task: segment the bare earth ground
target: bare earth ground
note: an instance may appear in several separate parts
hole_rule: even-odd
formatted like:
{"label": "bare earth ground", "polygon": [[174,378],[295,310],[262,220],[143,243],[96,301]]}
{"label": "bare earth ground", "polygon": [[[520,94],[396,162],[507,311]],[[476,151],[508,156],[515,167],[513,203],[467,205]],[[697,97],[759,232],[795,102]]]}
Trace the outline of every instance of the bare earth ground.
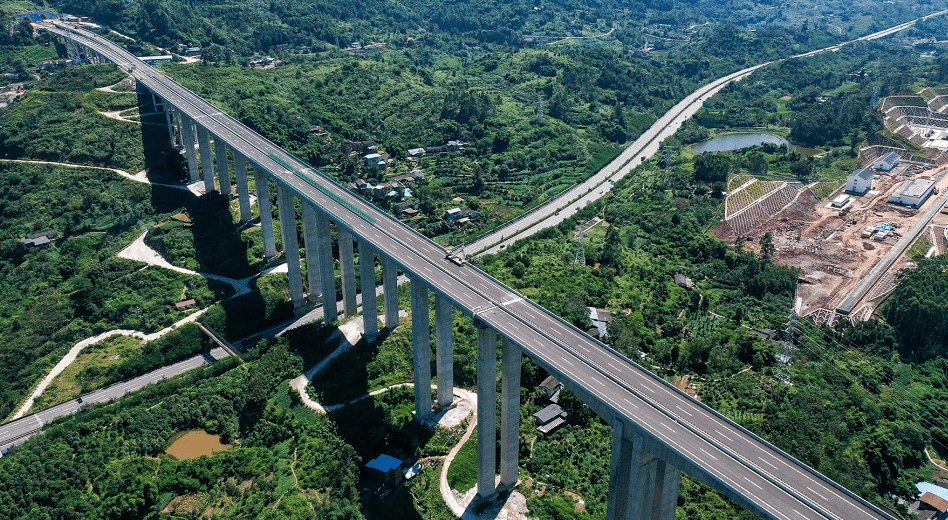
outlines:
{"label": "bare earth ground", "polygon": [[[884,256],[925,209],[937,199],[935,194],[918,210],[886,203],[887,196],[905,180],[923,177],[933,177],[946,168],[923,171],[919,166],[901,165],[889,174],[877,172],[873,190],[862,196],[854,195],[851,202],[842,210],[830,207],[830,201],[842,192],[842,188],[821,202],[805,187],[796,200],[771,218],[760,222],[743,234],[746,247],[759,253],[759,238],[770,231],[776,248],[775,259],[786,265],[801,268],[798,297],[803,301],[798,313],[806,315],[820,308],[833,309],[864,274]],[[903,255],[870,295],[870,299],[880,296],[894,287],[894,274],[898,269],[915,266],[913,262]],[[948,215],[940,214],[932,220],[932,227],[925,236],[935,245],[935,255],[943,250],[944,230],[948,223]],[[895,228],[884,241],[861,238],[864,228],[886,222]],[[728,224],[723,221],[712,231],[717,237],[733,245],[738,238]],[[937,194],[948,188],[948,176],[936,184]]]}

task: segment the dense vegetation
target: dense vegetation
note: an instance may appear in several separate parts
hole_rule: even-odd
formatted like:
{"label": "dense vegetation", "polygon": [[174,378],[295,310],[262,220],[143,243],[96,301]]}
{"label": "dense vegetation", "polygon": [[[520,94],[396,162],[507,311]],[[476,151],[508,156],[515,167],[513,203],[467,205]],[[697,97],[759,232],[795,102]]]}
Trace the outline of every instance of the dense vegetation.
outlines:
{"label": "dense vegetation", "polygon": [[[518,213],[592,173],[693,87],[739,67],[825,44],[934,10],[930,4],[902,3],[881,13],[860,3],[820,3],[817,13],[835,9],[840,19],[806,23],[797,3],[776,8],[734,3],[651,2],[629,5],[437,4],[327,5],[173,3],[151,0],[139,3],[78,1],[59,5],[145,40],[132,46],[137,51],[184,42],[206,47],[202,66],[169,66],[168,72],[284,147],[347,182],[363,177],[374,183],[417,166],[428,174],[412,188],[424,214],[411,224],[444,241],[457,241]],[[944,266],[938,260],[922,262],[918,272],[907,274],[883,311],[887,321],[823,330],[801,323],[790,365],[778,363],[775,346],[750,329],[783,329],[798,273],[768,258],[725,245],[704,234],[719,216],[722,185],[733,168],[806,177],[835,177],[851,168],[856,144],[879,129],[871,97],[902,92],[913,84],[944,82],[948,69],[944,56],[925,61],[890,44],[866,43],[813,59],[784,62],[727,89],[667,144],[678,150],[671,165],[644,164],[608,197],[564,223],[482,262],[486,270],[585,329],[590,305],[615,311],[605,342],[669,377],[687,375],[703,400],[874,502],[893,492],[907,497],[924,471],[926,446],[948,455],[948,434],[941,415],[948,381],[943,333],[935,325],[917,327],[916,317],[943,308]],[[302,408],[283,382],[329,353],[328,330],[315,324],[253,350],[245,367],[229,361],[66,419],[0,461],[0,517],[140,518],[154,515],[178,496],[195,506],[168,516],[184,518],[212,508],[215,515],[272,518],[449,517],[437,492],[436,465],[397,493],[382,511],[356,506],[357,461],[391,449],[412,457],[442,454],[457,432],[425,432],[411,421],[410,390],[397,390],[321,418]],[[235,229],[227,204],[123,181],[103,170],[0,163],[0,202],[7,227],[0,239],[0,330],[6,341],[0,349],[0,416],[5,416],[73,341],[117,325],[152,331],[177,317],[170,305],[184,288],[204,306],[228,294],[217,285],[113,258],[114,253],[154,222],[163,222],[147,239],[177,264],[236,278],[258,271],[259,235]],[[136,97],[91,91],[121,78],[114,66],[63,70],[0,113],[0,146],[9,157],[77,162],[138,172],[149,160],[136,152],[151,141],[136,126],[100,117],[96,112],[136,106]],[[522,475],[552,487],[528,502],[541,520],[603,515],[611,431],[570,395],[563,397],[576,422],[551,436],[537,436],[529,416],[543,404],[534,388],[546,374],[525,362],[521,437]],[[341,356],[309,390],[327,405],[412,379],[408,326]],[[253,293],[214,305],[204,320],[231,338],[243,337],[291,316],[284,276],[260,278]],[[776,147],[695,157],[680,146],[735,127],[768,126],[799,144],[834,150],[821,160]],[[200,349],[191,327],[147,347],[103,376],[106,381],[140,372]],[[178,462],[160,454],[176,432],[205,429],[237,447],[209,458]],[[752,516],[687,478],[682,483],[680,515],[689,518]],[[474,329],[465,317],[455,319],[455,384],[474,384]],[[370,171],[340,148],[349,139],[373,139],[397,161],[387,173]],[[31,46],[21,25],[0,40],[0,49],[23,49],[9,63],[52,54],[44,39]],[[455,204],[481,210],[488,217],[464,230],[443,224],[440,211]],[[525,33],[596,36],[616,26],[615,33],[555,47],[532,47],[522,40]],[[389,49],[369,58],[347,58],[334,48],[355,39],[389,41]],[[27,252],[16,239],[54,226],[65,237],[48,250]],[[464,152],[406,160],[406,148],[465,140]],[[252,52],[273,52],[283,64],[267,71],[236,66]],[[751,34],[723,24],[690,29],[706,19],[775,24]],[[650,57],[625,51],[642,45],[650,31],[664,36]],[[167,158],[147,165],[175,179],[181,165]],[[579,240],[571,228],[595,216],[605,219]],[[571,512],[572,500],[558,491],[580,493],[589,513]],[[944,35],[944,24],[926,23],[914,35]],[[674,284],[676,273],[695,281],[693,290]],[[330,51],[326,57],[304,53],[300,46]]]}

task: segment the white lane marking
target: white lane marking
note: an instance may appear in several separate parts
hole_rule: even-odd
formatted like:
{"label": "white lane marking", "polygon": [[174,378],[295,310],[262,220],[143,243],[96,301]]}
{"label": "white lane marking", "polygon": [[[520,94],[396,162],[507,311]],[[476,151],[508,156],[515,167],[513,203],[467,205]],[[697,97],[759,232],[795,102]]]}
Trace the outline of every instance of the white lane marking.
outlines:
{"label": "white lane marking", "polygon": [[806,489],[815,494],[825,501],[829,502],[828,501],[828,499],[819,493],[808,486],[807,485]]}
{"label": "white lane marking", "polygon": [[621,371],[621,368],[617,366],[610,362],[607,362],[613,369]]}
{"label": "white lane marking", "polygon": [[673,432],[675,432],[675,430],[674,429],[663,422],[660,423],[660,424],[669,430]]}
{"label": "white lane marking", "polygon": [[733,439],[732,439],[728,437],[724,434],[718,430],[715,430],[716,433],[725,439],[729,440],[727,441],[733,442]]}
{"label": "white lane marking", "polygon": [[560,359],[571,366],[576,366],[573,363],[566,358],[565,357],[563,358]]}
{"label": "white lane marking", "polygon": [[700,450],[715,460],[718,460],[717,457],[716,457],[702,448],[699,448]]}
{"label": "white lane marking", "polygon": [[682,406],[675,405],[677,409],[678,409],[689,416],[693,416],[694,415],[681,407]]}
{"label": "white lane marking", "polygon": [[757,484],[750,480],[748,477],[744,476],[743,478],[752,485],[756,487],[760,490],[763,491],[763,488],[762,488]]}
{"label": "white lane marking", "polygon": [[630,405],[637,409],[639,408],[638,405],[635,404],[627,399],[624,399],[625,402]]}
{"label": "white lane marking", "polygon": [[807,517],[795,509],[793,508],[791,508],[793,512],[797,513],[800,516],[804,518],[808,518]]}
{"label": "white lane marking", "polygon": [[761,457],[759,457],[759,460],[765,463],[775,469],[775,470],[778,469],[777,467]]}

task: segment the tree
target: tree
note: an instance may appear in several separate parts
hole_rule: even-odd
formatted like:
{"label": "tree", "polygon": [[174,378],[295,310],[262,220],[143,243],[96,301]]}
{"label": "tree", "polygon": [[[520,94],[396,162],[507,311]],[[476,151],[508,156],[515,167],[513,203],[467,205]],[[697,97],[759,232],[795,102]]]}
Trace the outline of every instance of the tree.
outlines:
{"label": "tree", "polygon": [[695,157],[694,164],[694,174],[696,180],[712,183],[725,182],[728,174],[731,168],[731,162],[727,154],[711,152],[706,152]]}
{"label": "tree", "polygon": [[773,255],[776,251],[776,249],[773,243],[773,238],[771,233],[767,232],[759,238],[760,252],[760,256],[762,260],[767,261],[771,259]]}

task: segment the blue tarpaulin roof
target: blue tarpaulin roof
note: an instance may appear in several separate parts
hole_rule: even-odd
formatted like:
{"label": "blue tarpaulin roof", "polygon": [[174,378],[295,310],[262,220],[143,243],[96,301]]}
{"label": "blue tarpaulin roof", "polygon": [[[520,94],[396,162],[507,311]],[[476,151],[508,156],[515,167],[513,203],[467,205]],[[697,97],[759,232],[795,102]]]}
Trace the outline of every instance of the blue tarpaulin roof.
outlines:
{"label": "blue tarpaulin roof", "polygon": [[386,454],[382,454],[370,461],[366,466],[368,468],[377,470],[383,473],[386,473],[391,470],[397,469],[402,463],[399,459]]}

